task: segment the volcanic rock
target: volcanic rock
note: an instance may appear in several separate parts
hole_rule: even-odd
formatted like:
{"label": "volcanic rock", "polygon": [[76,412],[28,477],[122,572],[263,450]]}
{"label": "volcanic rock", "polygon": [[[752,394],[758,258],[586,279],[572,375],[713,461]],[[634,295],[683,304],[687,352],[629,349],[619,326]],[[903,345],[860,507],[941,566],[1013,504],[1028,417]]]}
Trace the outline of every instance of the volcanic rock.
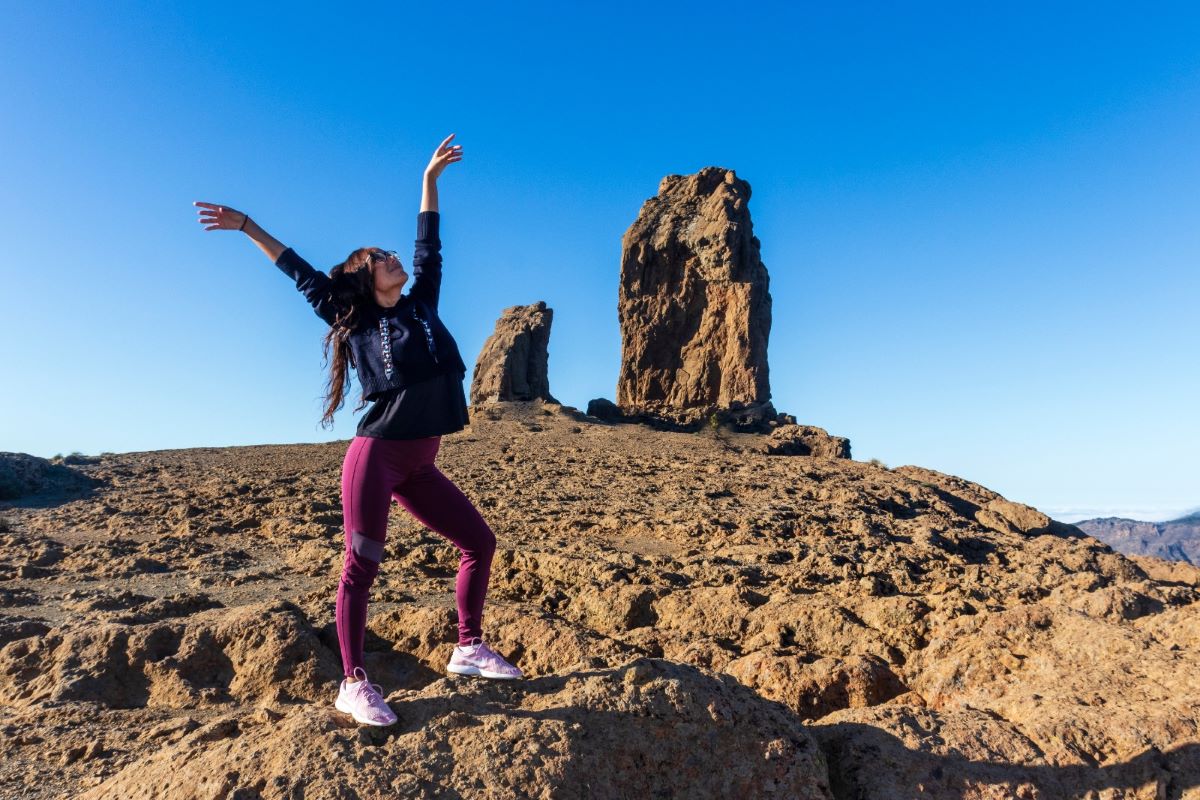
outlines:
{"label": "volcanic rock", "polygon": [[760,798],[830,799],[823,756],[797,720],[729,679],[659,660],[639,659],[619,667],[541,678],[510,686],[442,679],[421,690],[395,693],[388,698],[400,721],[390,729],[357,729],[328,707],[295,707],[279,719],[242,712],[225,715],[127,767],[81,798],[88,800],[168,800],[182,796],[291,798],[347,796],[338,788],[353,785],[355,797],[583,797],[618,800],[631,797]]}
{"label": "volcanic rock", "polygon": [[0,702],[23,706],[44,702],[89,701],[111,708],[192,707],[230,699],[244,702],[264,698],[276,701],[299,698],[314,700],[323,699],[327,682],[338,679],[340,670],[331,653],[321,646],[295,607],[287,603],[269,603],[228,610],[195,612],[184,621],[134,625],[77,621],[40,635],[24,637],[0,649]]}
{"label": "volcanic rock", "polygon": [[492,401],[528,401],[538,399],[557,403],[550,394],[548,375],[548,349],[553,313],[542,300],[531,305],[507,307],[496,323],[494,333],[487,339],[479,355],[473,375],[470,396],[471,405]]}
{"label": "volcanic rock", "polygon": [[815,426],[788,424],[779,426],[773,430],[766,443],[766,453],[774,455],[795,455],[831,458],[850,458],[850,440],[844,437],[833,436],[823,429]]}
{"label": "volcanic rock", "polygon": [[50,462],[45,459],[22,453],[13,453],[5,452],[0,454],[0,499],[12,499],[36,492],[45,484],[47,475],[52,469]]}
{"label": "volcanic rock", "polygon": [[69,456],[60,463],[23,453],[0,452],[0,500],[13,499],[40,493],[71,492],[90,488],[91,482],[69,466],[69,464],[94,463],[100,459],[75,456]]}
{"label": "volcanic rock", "polygon": [[760,651],[724,665],[723,670],[765,697],[785,703],[803,719],[819,719],[837,710],[878,705],[905,692],[905,687],[883,659],[870,656],[850,656],[844,659],[829,657],[806,658],[804,653]]}
{"label": "volcanic rock", "polygon": [[968,480],[920,467],[769,455],[759,434],[708,436],[602,422],[537,400],[443,438],[438,467],[475,503],[498,537],[483,622],[488,641],[526,671],[527,680],[505,685],[444,677],[455,635],[455,547],[398,508],[390,516],[382,568],[371,590],[364,663],[400,718],[390,729],[361,728],[331,707],[342,674],[333,612],[344,547],[339,491],[346,442],[124,453],[74,467],[97,486],[91,494],[0,503],[0,739],[0,797],[340,797],[351,783],[360,797],[787,796],[898,798],[1194,797],[1200,780],[1200,568],[1123,555],[1076,529]]}
{"label": "volcanic rock", "polygon": [[619,421],[622,417],[620,408],[613,402],[605,398],[597,398],[589,401],[586,410],[587,415],[599,419],[606,421]]}
{"label": "volcanic rock", "polygon": [[617,403],[627,416],[646,415],[697,428],[713,417],[748,427],[762,427],[777,415],[770,403],[767,350],[771,319],[768,273],[761,261],[749,214],[750,185],[725,168],[707,167],[692,175],[669,175],[661,181],[658,194],[645,202],[637,218],[624,235],[618,309],[622,338],[622,354]]}

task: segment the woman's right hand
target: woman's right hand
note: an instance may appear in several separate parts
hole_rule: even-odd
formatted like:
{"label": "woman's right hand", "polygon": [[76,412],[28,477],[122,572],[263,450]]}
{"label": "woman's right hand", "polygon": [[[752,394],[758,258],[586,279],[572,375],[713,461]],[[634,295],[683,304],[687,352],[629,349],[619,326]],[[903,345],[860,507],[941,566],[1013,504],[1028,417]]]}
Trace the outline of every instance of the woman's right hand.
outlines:
{"label": "woman's right hand", "polygon": [[204,202],[197,201],[193,204],[199,208],[199,223],[206,226],[204,230],[243,230],[248,217],[244,213],[228,207]]}
{"label": "woman's right hand", "polygon": [[439,145],[425,170],[425,177],[436,181],[448,164],[462,160],[462,146],[449,144],[456,134],[452,133]]}

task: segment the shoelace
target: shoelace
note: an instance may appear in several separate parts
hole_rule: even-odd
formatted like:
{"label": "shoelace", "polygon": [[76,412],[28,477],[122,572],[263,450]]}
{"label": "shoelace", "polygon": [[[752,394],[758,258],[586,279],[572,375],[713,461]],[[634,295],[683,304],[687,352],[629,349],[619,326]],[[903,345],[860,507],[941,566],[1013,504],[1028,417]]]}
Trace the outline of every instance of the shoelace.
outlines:
{"label": "shoelace", "polygon": [[364,681],[359,681],[351,685],[351,690],[356,690],[360,692],[364,691],[365,688],[373,689],[376,694],[382,699],[382,689],[381,685]]}
{"label": "shoelace", "polygon": [[497,668],[497,671],[508,669],[513,669],[515,668],[488,646],[480,640],[478,644],[473,643],[470,647],[468,654],[471,658],[488,663],[489,666]]}
{"label": "shoelace", "polygon": [[482,639],[478,637],[472,639],[470,644],[466,646],[458,645],[464,652],[474,658],[479,652],[481,648],[486,650],[487,648]]}

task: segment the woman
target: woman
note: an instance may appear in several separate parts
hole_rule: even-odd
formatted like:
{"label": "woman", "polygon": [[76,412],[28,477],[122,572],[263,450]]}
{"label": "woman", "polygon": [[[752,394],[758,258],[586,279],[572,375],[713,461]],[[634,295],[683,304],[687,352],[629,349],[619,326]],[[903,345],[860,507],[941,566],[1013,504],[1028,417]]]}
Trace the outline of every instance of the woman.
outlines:
{"label": "woman", "polygon": [[393,497],[420,522],[453,542],[462,551],[457,578],[458,640],[446,669],[451,673],[501,679],[521,678],[523,673],[482,642],[481,619],[495,543],[494,534],[466,496],[434,466],[441,436],[464,428],[468,421],[462,381],[466,369],[454,340],[437,315],[441,272],[437,179],[448,164],[462,160],[462,145],[451,145],[453,133],[439,145],[425,171],[412,270],[413,286],[406,296],[400,294],[409,278],[395,252],[370,247],[357,249],[326,276],[268,234],[246,215],[227,206],[196,202],[205,230],[242,230],[297,286],[330,328],[324,340],[330,375],[323,425],[330,424],[350,384],[348,364],[356,370],[364,394],[359,409],[371,402],[345,455],[342,472],[342,496],[346,539],[343,566],[336,599],[336,623],[345,676],[334,706],[363,724],[390,725],[397,719],[365,672],[363,651],[369,591],[383,558],[388,512]]}

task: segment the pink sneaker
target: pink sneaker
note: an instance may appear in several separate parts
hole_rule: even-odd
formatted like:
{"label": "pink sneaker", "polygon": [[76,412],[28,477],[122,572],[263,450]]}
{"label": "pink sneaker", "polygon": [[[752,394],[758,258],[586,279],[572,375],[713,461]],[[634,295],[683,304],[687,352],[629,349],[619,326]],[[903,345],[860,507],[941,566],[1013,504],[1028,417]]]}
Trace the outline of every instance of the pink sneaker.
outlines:
{"label": "pink sneaker", "polygon": [[335,702],[335,708],[341,712],[350,714],[358,723],[379,726],[387,726],[396,722],[397,718],[382,696],[380,685],[368,683],[366,671],[359,667],[354,667],[354,676],[360,680],[350,685],[345,678],[341,683],[338,696]]}
{"label": "pink sneaker", "polygon": [[447,667],[448,672],[460,675],[478,676],[494,679],[510,680],[524,677],[521,670],[509,663],[485,644],[479,637],[475,637],[469,646],[456,646]]}

